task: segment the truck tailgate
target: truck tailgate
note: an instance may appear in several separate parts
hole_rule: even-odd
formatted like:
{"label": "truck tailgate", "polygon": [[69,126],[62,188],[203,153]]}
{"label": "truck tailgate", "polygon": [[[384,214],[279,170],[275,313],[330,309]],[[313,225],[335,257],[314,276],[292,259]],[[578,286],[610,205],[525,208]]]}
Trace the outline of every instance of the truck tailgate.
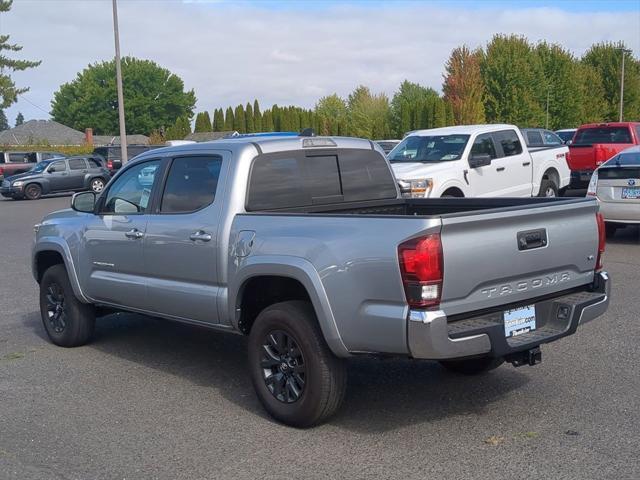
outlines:
{"label": "truck tailgate", "polygon": [[555,293],[592,282],[598,249],[597,205],[596,201],[585,200],[571,203],[560,201],[552,205],[519,207],[465,214],[443,215],[442,220],[442,244],[444,259],[444,281],[440,308],[449,316],[523,301]]}

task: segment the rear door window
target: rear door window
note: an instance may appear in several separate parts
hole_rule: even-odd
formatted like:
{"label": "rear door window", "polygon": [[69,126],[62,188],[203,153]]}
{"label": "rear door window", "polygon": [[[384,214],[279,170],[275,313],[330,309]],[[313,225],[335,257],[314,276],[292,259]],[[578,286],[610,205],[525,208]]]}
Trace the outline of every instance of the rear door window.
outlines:
{"label": "rear door window", "polygon": [[93,158],[88,158],[90,159],[87,159],[89,166],[89,168],[100,168],[102,167],[102,163],[98,160]]}
{"label": "rear door window", "polygon": [[173,159],[167,178],[161,202],[160,212],[165,213],[187,213],[199,210],[210,204],[214,201],[223,158],[216,156],[194,156],[192,157],[181,157]]}
{"label": "rear door window", "polygon": [[518,155],[522,153],[523,149],[520,141],[517,134],[514,130],[502,130],[504,131],[495,132],[493,135],[494,138],[500,146],[503,154],[505,157]]}
{"label": "rear door window", "polygon": [[538,131],[527,131],[526,133],[528,146],[529,145],[542,145],[543,143],[543,139],[541,133]]}
{"label": "rear door window", "polygon": [[69,167],[72,170],[83,170],[87,168],[87,166],[84,159],[81,158],[77,159],[68,159]]}

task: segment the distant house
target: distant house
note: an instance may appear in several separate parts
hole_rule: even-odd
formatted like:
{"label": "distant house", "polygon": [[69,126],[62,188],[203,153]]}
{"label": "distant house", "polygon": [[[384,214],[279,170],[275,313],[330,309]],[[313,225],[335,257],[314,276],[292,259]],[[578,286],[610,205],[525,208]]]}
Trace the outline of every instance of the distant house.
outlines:
{"label": "distant house", "polygon": [[[54,146],[77,146],[87,144],[92,144],[96,146],[120,145],[120,136],[94,135],[89,127],[84,133],[52,120],[30,120],[18,126],[0,132],[0,145],[11,146],[45,145]],[[127,135],[127,145],[148,145],[149,137],[139,134]]]}
{"label": "distant house", "polygon": [[191,141],[200,142],[204,142],[221,139],[236,133],[237,132],[231,131],[226,131],[222,132],[203,132],[191,133],[184,138],[184,140]]}

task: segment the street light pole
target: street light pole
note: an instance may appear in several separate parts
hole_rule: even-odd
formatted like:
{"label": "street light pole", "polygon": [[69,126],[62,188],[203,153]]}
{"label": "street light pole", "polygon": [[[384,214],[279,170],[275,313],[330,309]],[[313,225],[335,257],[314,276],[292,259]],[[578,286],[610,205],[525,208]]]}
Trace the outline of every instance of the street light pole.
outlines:
{"label": "street light pole", "polygon": [[120,139],[121,151],[121,158],[122,164],[126,163],[128,159],[126,132],[124,109],[124,104],[121,67],[118,23],[117,4],[117,0],[112,0],[115,44],[115,54],[116,76],[119,120]]}
{"label": "street light pole", "polygon": [[624,48],[625,47],[620,47],[621,52],[622,56],[621,65],[621,69],[620,92],[620,98],[619,117],[619,121],[622,122],[623,120],[623,107],[624,85],[625,59],[625,54],[630,51]]}

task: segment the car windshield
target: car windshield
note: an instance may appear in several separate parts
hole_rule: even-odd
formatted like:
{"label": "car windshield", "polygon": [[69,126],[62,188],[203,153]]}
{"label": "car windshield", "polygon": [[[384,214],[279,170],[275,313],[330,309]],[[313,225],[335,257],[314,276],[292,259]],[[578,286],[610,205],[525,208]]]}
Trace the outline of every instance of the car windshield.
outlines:
{"label": "car windshield", "polygon": [[43,161],[38,163],[35,166],[29,170],[29,172],[38,173],[39,173],[43,172],[46,168],[51,162],[52,161]]}
{"label": "car windshield", "polygon": [[615,156],[609,160],[603,165],[604,167],[631,166],[636,167],[640,166],[640,152],[634,152],[630,153],[622,153]]}
{"label": "car windshield", "polygon": [[414,135],[406,138],[395,148],[391,151],[388,158],[391,163],[398,162],[435,162],[448,161],[460,159],[467,143],[469,139],[469,135],[440,135],[424,136]]}

